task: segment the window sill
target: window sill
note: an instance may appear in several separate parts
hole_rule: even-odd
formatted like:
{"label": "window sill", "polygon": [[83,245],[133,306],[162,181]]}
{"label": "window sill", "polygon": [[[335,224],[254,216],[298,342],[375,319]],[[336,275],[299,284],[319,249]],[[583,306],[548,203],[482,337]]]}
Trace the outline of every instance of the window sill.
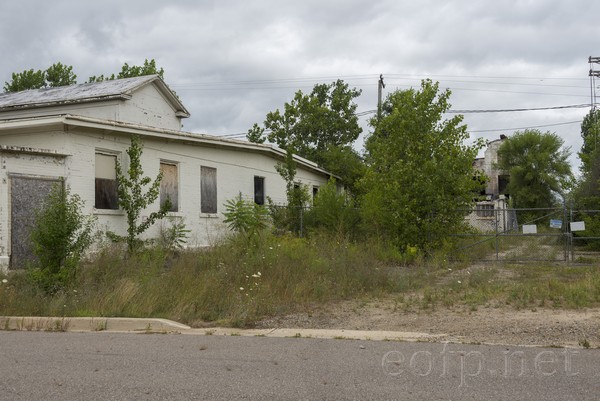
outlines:
{"label": "window sill", "polygon": [[94,209],[92,214],[99,215],[110,215],[121,216],[125,215],[125,211],[118,209],[119,210],[111,209]]}
{"label": "window sill", "polygon": [[219,214],[217,213],[200,213],[200,218],[205,218],[209,219],[214,218],[219,218]]}

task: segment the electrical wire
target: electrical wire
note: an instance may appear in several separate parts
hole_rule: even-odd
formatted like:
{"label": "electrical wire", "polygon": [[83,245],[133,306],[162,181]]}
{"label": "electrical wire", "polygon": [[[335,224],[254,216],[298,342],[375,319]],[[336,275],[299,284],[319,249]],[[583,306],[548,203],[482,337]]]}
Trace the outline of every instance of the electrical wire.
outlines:
{"label": "electrical wire", "polygon": [[568,125],[577,123],[581,123],[581,121],[577,120],[579,121],[572,121],[560,123],[540,125],[530,126],[525,127],[507,128],[498,129],[476,130],[467,130],[468,132],[473,133],[484,133],[488,132],[509,131],[513,131],[529,129],[538,128],[551,127],[555,126]]}
{"label": "electrical wire", "polygon": [[577,105],[554,106],[550,107],[528,108],[502,109],[482,109],[460,110],[450,110],[446,113],[458,114],[477,113],[495,113],[512,112],[535,111],[550,110],[567,109],[584,108],[588,108],[592,105],[588,104],[579,104]]}

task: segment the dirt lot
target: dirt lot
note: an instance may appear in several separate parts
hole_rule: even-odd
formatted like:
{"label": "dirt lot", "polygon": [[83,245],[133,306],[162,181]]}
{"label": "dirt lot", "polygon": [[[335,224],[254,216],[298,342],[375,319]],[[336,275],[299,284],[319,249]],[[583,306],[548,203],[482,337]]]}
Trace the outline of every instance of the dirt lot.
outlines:
{"label": "dirt lot", "polygon": [[551,309],[517,310],[510,306],[482,307],[475,311],[456,309],[414,310],[410,311],[397,309],[392,298],[369,301],[348,301],[332,305],[323,306],[311,311],[265,320],[259,323],[258,327],[272,327],[377,330],[423,332],[433,334],[444,334],[440,341],[448,340],[469,343],[489,343],[521,345],[566,346],[581,346],[600,347],[600,309],[570,310],[559,310]]}

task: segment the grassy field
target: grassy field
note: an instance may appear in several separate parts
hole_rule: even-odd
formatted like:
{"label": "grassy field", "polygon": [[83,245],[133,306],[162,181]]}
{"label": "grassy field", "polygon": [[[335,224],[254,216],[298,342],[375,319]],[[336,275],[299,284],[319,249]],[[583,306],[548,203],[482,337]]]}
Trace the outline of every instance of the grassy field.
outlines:
{"label": "grassy field", "polygon": [[465,262],[450,264],[443,255],[427,259],[412,255],[408,258],[390,247],[377,242],[354,244],[339,238],[316,235],[308,239],[303,238],[266,236],[250,242],[237,236],[210,249],[174,252],[154,247],[132,257],[117,249],[108,248],[97,254],[93,261],[82,264],[71,286],[49,295],[35,285],[25,271],[0,277],[0,315],[164,317],[195,326],[214,324],[242,327],[251,326],[261,318],[305,310],[320,304],[354,298],[396,297],[399,308],[417,310],[464,305],[472,309],[487,305],[509,305],[518,308],[534,308],[539,306],[565,308],[593,307],[600,304],[600,268],[593,266],[569,266],[562,264],[488,265],[471,265]]}

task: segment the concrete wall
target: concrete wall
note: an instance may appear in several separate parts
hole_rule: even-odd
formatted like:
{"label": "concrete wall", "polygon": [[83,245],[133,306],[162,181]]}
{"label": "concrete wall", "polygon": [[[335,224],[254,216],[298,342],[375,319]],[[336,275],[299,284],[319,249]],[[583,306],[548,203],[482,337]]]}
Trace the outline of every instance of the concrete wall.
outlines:
{"label": "concrete wall", "polygon": [[[246,149],[211,147],[201,144],[195,144],[190,141],[145,137],[142,163],[145,175],[155,178],[159,172],[161,161],[177,165],[179,196],[178,211],[171,213],[167,219],[154,225],[146,234],[146,238],[157,237],[161,224],[169,226],[169,220],[181,219],[191,231],[188,246],[204,246],[212,244],[228,231],[223,221],[223,204],[240,193],[248,200],[254,200],[254,176],[265,177],[265,194],[277,203],[286,203],[285,183],[275,170],[276,158],[264,151],[251,151]],[[16,151],[0,153],[1,162],[0,181],[0,263],[6,262],[10,252],[10,229],[9,225],[10,209],[8,182],[11,174],[21,174],[60,177],[64,177],[66,184],[85,201],[86,213],[94,213],[98,218],[98,227],[103,231],[109,230],[121,235],[126,233],[126,218],[122,210],[98,210],[94,209],[95,195],[95,152],[114,154],[125,167],[128,163],[126,151],[130,144],[129,136],[118,132],[86,128],[70,128],[63,131],[41,131],[33,133],[21,132],[13,134],[3,132],[0,136],[0,145],[16,147],[36,147],[67,155],[59,156],[48,154],[26,154]],[[217,168],[217,213],[209,214],[200,212],[200,172],[202,166]],[[324,174],[298,166],[297,181],[310,187],[325,185],[328,177]],[[158,200],[142,214],[147,215],[159,208]]]}

